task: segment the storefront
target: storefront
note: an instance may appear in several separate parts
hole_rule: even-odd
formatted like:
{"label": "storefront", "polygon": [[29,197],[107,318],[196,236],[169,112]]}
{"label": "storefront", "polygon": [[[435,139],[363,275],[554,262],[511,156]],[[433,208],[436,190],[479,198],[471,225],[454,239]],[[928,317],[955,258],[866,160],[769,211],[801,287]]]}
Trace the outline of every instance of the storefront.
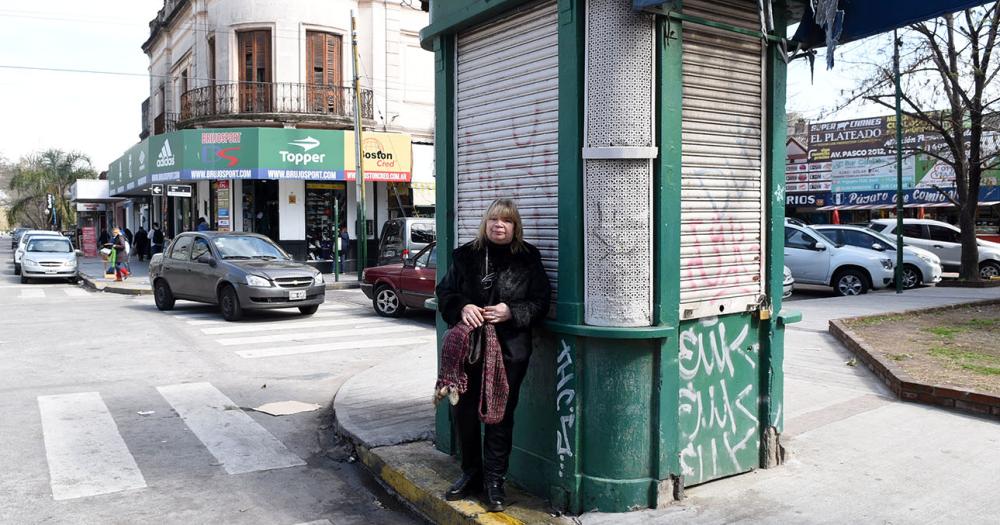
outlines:
{"label": "storefront", "polygon": [[[135,146],[110,166],[109,179],[112,194],[133,198],[143,197],[148,207],[147,215],[163,225],[167,237],[196,228],[200,218],[205,218],[211,229],[253,232],[269,236],[299,260],[332,260],[339,228],[346,227],[351,239],[356,241],[357,187],[355,175],[353,132],[342,130],[273,129],[269,128],[230,128],[205,130],[186,130],[155,136]],[[412,147],[408,134],[367,132],[363,142],[367,238],[372,244],[377,237],[376,226],[391,217],[390,208],[411,215],[415,210],[410,185],[412,174]]]}
{"label": "storefront", "polygon": [[96,179],[79,179],[71,186],[70,193],[71,203],[76,207],[77,213],[76,236],[73,243],[82,250],[85,256],[96,256],[98,248],[97,241],[102,231],[110,231],[114,224],[113,212],[115,208],[123,199],[111,196],[108,180]]}

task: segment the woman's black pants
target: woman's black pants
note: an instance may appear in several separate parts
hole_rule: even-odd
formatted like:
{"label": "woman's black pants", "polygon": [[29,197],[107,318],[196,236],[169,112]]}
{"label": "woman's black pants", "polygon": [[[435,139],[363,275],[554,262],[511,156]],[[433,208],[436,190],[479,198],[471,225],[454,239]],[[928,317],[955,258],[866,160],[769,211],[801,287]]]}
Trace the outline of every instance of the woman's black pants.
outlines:
{"label": "woman's black pants", "polygon": [[468,389],[460,398],[458,404],[451,407],[461,453],[462,470],[466,473],[482,472],[487,480],[506,476],[512,445],[514,417],[514,412],[518,402],[520,387],[527,370],[528,360],[516,364],[504,358],[504,364],[509,389],[509,393],[503,420],[497,424],[486,424],[482,437],[480,432],[481,424],[478,413],[482,379],[482,358],[474,365],[465,364],[465,369],[468,379]]}

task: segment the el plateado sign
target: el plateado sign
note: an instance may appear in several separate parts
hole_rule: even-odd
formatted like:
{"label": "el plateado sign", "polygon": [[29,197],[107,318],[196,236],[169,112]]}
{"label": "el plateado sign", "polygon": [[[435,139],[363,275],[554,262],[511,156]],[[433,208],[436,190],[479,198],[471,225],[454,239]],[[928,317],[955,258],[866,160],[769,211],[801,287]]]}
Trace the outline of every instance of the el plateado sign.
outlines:
{"label": "el plateado sign", "polygon": [[192,187],[189,185],[167,185],[167,189],[166,193],[168,197],[186,197],[190,198],[192,195]]}

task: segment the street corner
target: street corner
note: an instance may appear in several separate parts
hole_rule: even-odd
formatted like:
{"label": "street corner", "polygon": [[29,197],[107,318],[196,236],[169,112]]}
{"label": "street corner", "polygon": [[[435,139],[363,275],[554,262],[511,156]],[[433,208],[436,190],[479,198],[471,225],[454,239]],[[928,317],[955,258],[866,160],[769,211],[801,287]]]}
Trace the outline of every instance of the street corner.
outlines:
{"label": "street corner", "polygon": [[80,278],[82,285],[87,288],[95,291],[125,295],[151,295],[152,291],[149,285],[145,280],[132,282],[128,281],[116,281],[112,279],[107,279],[103,277],[96,277],[81,273]]}
{"label": "street corner", "polygon": [[568,525],[574,523],[571,519],[549,512],[547,503],[516,488],[511,482],[507,482],[508,506],[504,512],[490,512],[476,499],[445,501],[444,494],[454,480],[461,476],[461,470],[454,458],[435,449],[430,441],[418,441],[409,443],[368,449],[357,445],[357,454],[363,465],[367,468],[389,489],[399,498],[430,521],[439,524],[553,524]]}

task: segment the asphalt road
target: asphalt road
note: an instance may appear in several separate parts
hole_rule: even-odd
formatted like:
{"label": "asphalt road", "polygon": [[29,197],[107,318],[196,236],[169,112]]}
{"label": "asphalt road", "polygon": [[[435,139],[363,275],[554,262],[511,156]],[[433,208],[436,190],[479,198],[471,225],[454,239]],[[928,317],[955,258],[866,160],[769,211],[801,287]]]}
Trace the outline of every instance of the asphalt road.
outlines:
{"label": "asphalt road", "polygon": [[[132,297],[91,292],[70,283],[19,283],[13,274],[8,237],[0,237],[0,356],[4,380],[0,385],[0,523],[219,523],[274,524],[419,523],[358,468],[332,437],[330,403],[339,386],[349,377],[410,348],[415,336],[434,334],[431,315],[416,313],[396,321],[379,318],[359,290],[329,292],[318,314],[306,319],[293,310],[251,316],[238,323],[225,323],[213,308],[180,301],[173,313],[158,312],[150,296]],[[319,410],[278,417],[252,410],[264,403],[294,401],[321,405]],[[382,343],[377,348],[368,343],[374,333]]]}

